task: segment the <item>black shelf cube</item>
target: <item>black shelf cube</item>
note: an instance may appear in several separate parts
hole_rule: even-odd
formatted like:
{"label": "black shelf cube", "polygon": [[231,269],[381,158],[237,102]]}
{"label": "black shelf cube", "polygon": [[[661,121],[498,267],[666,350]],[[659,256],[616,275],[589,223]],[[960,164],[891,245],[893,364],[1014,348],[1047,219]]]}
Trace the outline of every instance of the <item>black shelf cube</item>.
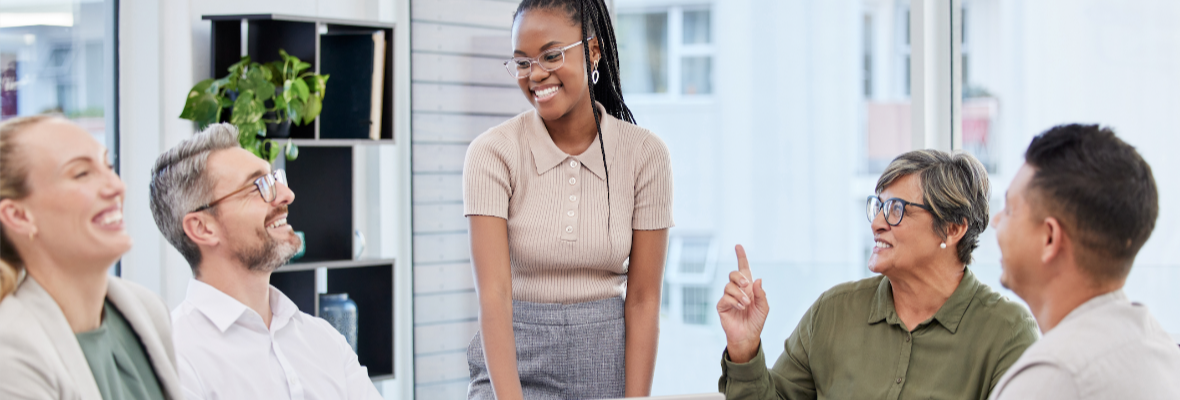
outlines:
{"label": "black shelf cube", "polygon": [[352,147],[302,147],[298,159],[285,162],[289,186],[295,192],[295,200],[289,207],[288,221],[295,230],[304,232],[306,252],[297,262],[312,262],[351,259],[353,250],[353,232]]}

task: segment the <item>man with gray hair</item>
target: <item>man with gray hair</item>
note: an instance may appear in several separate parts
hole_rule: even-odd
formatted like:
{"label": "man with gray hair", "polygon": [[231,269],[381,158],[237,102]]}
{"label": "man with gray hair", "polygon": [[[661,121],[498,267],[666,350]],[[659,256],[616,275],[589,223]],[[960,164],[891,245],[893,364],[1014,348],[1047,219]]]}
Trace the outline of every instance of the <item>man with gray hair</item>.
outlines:
{"label": "man with gray hair", "polygon": [[381,398],[346,339],[325,321],[300,312],[290,299],[268,283],[272,272],[291,258],[300,246],[300,239],[286,222],[288,205],[295,201],[283,170],[272,170],[270,164],[238,146],[238,131],[230,124],[215,124],[159,156],[153,170],[150,192],[152,214],[162,233],[188,261],[196,279],[190,283],[185,301],[173,311],[173,338],[183,391],[188,399],[376,399]]}

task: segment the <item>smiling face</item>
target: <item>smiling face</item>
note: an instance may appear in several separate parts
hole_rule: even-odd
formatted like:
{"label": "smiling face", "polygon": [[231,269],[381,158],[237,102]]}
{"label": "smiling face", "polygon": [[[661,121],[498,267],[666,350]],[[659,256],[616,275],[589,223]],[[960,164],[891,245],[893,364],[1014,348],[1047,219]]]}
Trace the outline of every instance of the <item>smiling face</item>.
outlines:
{"label": "smiling face", "polygon": [[36,124],[20,135],[17,141],[27,170],[29,195],[19,201],[31,217],[31,224],[36,233],[34,245],[46,247],[47,253],[67,264],[109,266],[130,249],[132,241],[124,229],[122,207],[125,185],[109,164],[106,148],[100,144],[86,131],[74,124],[63,120],[50,120]]}
{"label": "smiling face", "polygon": [[1044,241],[1042,227],[1037,220],[1038,214],[1029,201],[1029,184],[1036,171],[1025,163],[1018,171],[1006,194],[1005,207],[993,217],[992,224],[994,228],[1001,253],[1002,273],[1000,279],[1002,285],[1023,297],[1028,287],[1037,285],[1042,280],[1039,273],[1042,269],[1038,268],[1041,264],[1041,245]]}
{"label": "smiling face", "polygon": [[[565,51],[564,65],[551,72],[545,70],[538,65],[533,65],[531,75],[525,79],[516,79],[523,93],[544,120],[555,121],[566,117],[577,109],[590,114],[590,101],[585,70],[584,49],[579,45]],[[514,56],[539,58],[544,51],[564,47],[582,40],[581,26],[562,11],[547,9],[533,9],[522,12],[514,21],[512,32]],[[600,53],[597,38],[589,41],[591,63],[599,61]]]}
{"label": "smiling face", "polygon": [[[871,225],[876,243],[868,262],[868,267],[871,271],[889,276],[893,273],[910,270],[916,266],[930,263],[935,257],[938,251],[953,251],[949,244],[947,250],[939,247],[943,241],[932,229],[933,217],[929,212],[918,207],[908,206],[900,223],[896,226],[888,225],[882,212],[875,216]],[[884,201],[894,198],[899,198],[912,203],[925,204],[920,184],[920,177],[915,174],[910,174],[899,178],[881,192],[878,196]]]}
{"label": "smiling face", "polygon": [[270,272],[282,265],[294,255],[300,244],[300,239],[286,222],[288,205],[294,201],[294,194],[285,184],[276,184],[277,193],[275,199],[268,203],[260,195],[253,182],[271,171],[268,163],[241,148],[232,148],[213,152],[209,155],[207,174],[214,183],[211,199],[217,199],[246,187],[250,187],[223,200],[216,205],[214,215],[222,229],[222,240],[234,256],[251,270]]}

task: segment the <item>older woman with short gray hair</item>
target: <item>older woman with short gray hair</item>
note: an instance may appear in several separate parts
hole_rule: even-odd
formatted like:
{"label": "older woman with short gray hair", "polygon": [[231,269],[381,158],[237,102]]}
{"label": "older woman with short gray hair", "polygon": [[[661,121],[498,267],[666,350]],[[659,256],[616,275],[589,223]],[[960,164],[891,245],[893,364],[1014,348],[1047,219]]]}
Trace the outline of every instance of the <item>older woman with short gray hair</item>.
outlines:
{"label": "older woman with short gray hair", "polygon": [[986,169],[970,154],[919,149],[895,158],[877,181],[875,195],[867,197],[867,214],[875,242],[867,267],[879,275],[859,281],[839,284],[823,294],[808,310],[785,343],[784,351],[772,368],[766,368],[760,335],[770,309],[760,280],[754,280],[741,245],[737,247],[739,270],[733,271],[717,308],[727,339],[719,388],[729,399],[904,398],[986,399],[998,380],[1038,336],[1035,321],[1023,307],[1004,298],[977,279],[967,266],[989,219],[988,195],[990,190]]}

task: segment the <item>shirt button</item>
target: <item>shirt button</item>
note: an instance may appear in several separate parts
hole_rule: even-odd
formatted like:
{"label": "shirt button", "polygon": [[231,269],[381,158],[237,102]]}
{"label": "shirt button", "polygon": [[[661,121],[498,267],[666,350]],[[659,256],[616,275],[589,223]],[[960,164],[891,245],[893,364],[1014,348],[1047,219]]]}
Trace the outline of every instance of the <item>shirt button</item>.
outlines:
{"label": "shirt button", "polygon": [[572,226],[566,226],[568,227],[564,230],[568,233],[572,233],[573,229]]}
{"label": "shirt button", "polygon": [[578,163],[577,161],[573,161],[571,160],[569,165],[570,165],[571,168],[576,168],[578,167]]}
{"label": "shirt button", "polygon": [[577,200],[577,196],[575,195],[571,195],[569,198],[569,199],[571,202],[575,202]]}
{"label": "shirt button", "polygon": [[567,214],[568,216],[573,217],[575,214],[575,212],[573,211],[568,211]]}
{"label": "shirt button", "polygon": [[576,179],[574,178],[570,178],[569,181],[570,185],[572,185],[576,184]]}
{"label": "shirt button", "polygon": [[902,382],[902,378],[900,377],[898,377],[895,382],[898,384],[900,384]]}
{"label": "shirt button", "polygon": [[910,342],[911,338],[908,336],[905,337],[905,342]]}

